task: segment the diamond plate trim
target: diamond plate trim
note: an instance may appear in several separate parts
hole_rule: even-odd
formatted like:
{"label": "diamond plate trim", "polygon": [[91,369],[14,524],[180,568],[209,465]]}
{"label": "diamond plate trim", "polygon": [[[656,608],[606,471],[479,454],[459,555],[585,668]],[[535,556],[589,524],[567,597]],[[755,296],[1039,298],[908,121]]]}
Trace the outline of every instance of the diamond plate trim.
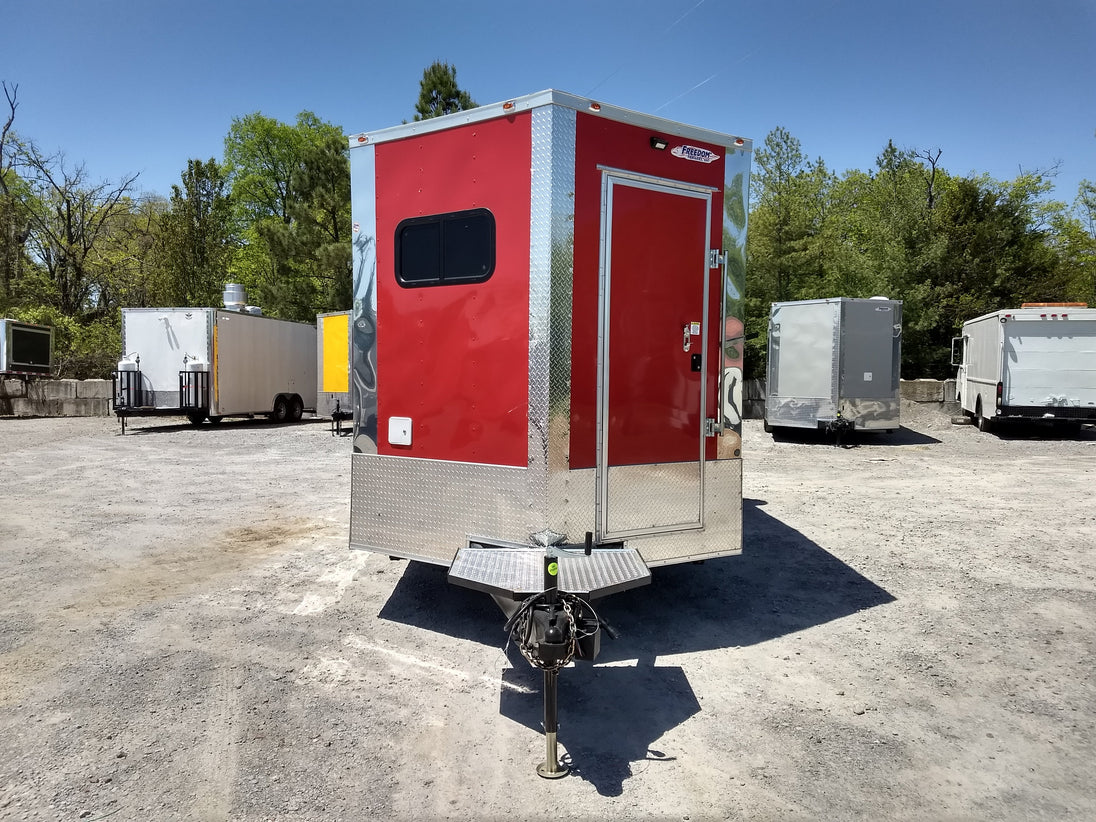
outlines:
{"label": "diamond plate trim", "polygon": [[456,550],[468,543],[468,534],[490,534],[493,538],[526,545],[530,534],[543,527],[544,511],[527,493],[528,469],[366,454],[352,454],[350,543],[353,547],[449,565]]}
{"label": "diamond plate trim", "polygon": [[[519,599],[544,589],[544,552],[539,550],[466,547],[458,552],[449,571],[449,580],[456,584]],[[589,555],[560,552],[556,557],[559,567],[559,591],[590,597],[599,597],[649,583],[650,573],[637,551],[628,549],[599,549]]]}

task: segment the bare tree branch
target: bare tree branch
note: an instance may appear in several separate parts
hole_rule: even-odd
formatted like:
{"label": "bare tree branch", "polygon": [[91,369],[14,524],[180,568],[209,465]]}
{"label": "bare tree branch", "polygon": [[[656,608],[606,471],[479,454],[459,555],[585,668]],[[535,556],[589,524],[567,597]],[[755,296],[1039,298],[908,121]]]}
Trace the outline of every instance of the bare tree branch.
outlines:
{"label": "bare tree branch", "polygon": [[914,156],[925,160],[929,165],[931,170],[929,178],[926,183],[927,191],[927,207],[931,211],[935,204],[935,183],[937,172],[937,164],[939,159],[942,154],[942,149],[936,148],[934,154],[931,150],[918,151],[914,152]]}
{"label": "bare tree branch", "polygon": [[8,136],[14,121],[17,107],[18,85],[14,83],[10,89],[5,80],[2,85],[10,112],[0,133],[0,194],[7,195],[9,193],[4,173],[12,166],[12,161],[5,156],[5,149]]}

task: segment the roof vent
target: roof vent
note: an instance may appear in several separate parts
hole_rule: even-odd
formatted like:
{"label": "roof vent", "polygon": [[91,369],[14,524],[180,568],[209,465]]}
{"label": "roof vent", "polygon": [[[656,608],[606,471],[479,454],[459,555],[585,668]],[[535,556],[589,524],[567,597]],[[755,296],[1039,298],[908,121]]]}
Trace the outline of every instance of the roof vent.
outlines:
{"label": "roof vent", "polygon": [[244,288],[241,284],[233,283],[225,283],[222,299],[225,309],[233,311],[242,311],[246,303],[246,296]]}

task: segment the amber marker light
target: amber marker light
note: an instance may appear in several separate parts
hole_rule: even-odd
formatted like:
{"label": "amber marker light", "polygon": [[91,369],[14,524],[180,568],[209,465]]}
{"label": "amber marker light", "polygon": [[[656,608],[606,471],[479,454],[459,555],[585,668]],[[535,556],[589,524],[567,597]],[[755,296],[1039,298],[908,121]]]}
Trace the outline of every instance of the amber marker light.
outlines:
{"label": "amber marker light", "polygon": [[505,111],[512,111],[515,107],[515,103],[512,101],[508,101],[502,104],[502,109]]}

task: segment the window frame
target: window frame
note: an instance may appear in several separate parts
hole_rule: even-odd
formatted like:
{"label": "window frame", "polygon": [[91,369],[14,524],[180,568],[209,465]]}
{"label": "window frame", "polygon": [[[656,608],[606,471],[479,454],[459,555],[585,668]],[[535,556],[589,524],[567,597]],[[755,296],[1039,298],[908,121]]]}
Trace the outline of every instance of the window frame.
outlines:
{"label": "window frame", "polygon": [[[497,230],[495,217],[489,209],[481,207],[457,211],[407,218],[399,222],[394,232],[394,270],[396,282],[403,288],[416,288],[478,284],[488,281],[495,271],[497,258],[496,249]],[[486,272],[472,276],[446,276],[446,240],[445,235],[446,225],[474,217],[484,216],[488,218],[486,236]],[[436,277],[408,279],[403,276],[402,235],[407,228],[436,225],[438,229],[438,256]]]}

